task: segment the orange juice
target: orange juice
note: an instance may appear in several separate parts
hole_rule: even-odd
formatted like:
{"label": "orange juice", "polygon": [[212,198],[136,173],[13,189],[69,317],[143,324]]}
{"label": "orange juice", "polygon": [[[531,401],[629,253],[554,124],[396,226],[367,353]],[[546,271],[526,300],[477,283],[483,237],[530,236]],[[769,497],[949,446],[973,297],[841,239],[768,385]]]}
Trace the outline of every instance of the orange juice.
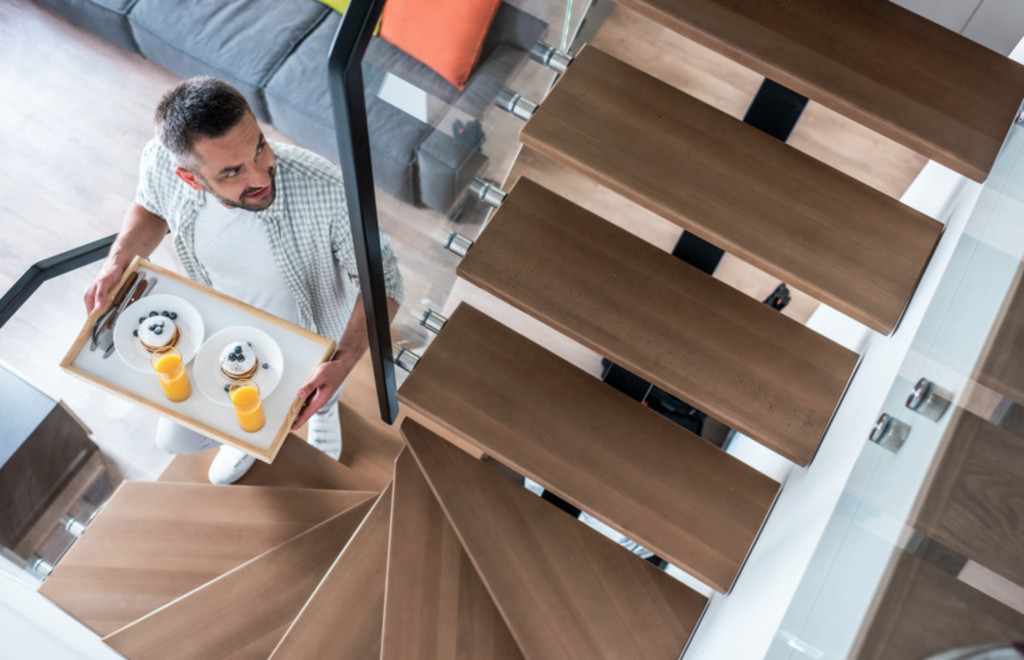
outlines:
{"label": "orange juice", "polygon": [[193,391],[179,351],[174,346],[156,350],[151,357],[151,363],[157,374],[165,395],[171,402],[181,402],[187,400]]}
{"label": "orange juice", "polygon": [[247,379],[241,379],[232,384],[229,393],[240,427],[244,431],[251,433],[261,430],[265,424],[265,417],[257,384]]}

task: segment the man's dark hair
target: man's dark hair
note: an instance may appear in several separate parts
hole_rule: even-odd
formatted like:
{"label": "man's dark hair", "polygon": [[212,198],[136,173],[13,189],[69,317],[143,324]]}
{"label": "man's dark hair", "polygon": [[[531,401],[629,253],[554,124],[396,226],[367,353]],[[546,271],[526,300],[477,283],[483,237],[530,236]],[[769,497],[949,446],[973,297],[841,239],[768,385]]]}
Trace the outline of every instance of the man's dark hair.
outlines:
{"label": "man's dark hair", "polygon": [[204,138],[215,139],[223,136],[240,122],[246,114],[253,114],[249,103],[239,91],[227,83],[208,76],[199,76],[182,81],[164,96],[158,106],[155,116],[157,138],[177,159],[181,166],[192,170],[196,164],[194,146],[197,141]]}

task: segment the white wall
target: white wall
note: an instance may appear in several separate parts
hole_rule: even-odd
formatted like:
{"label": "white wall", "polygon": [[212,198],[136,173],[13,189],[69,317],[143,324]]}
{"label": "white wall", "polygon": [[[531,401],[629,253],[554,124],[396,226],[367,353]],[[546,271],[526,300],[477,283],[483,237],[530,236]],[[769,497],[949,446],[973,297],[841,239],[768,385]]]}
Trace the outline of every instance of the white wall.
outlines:
{"label": "white wall", "polygon": [[[4,660],[123,660],[121,656],[103,644],[97,635],[27,585],[14,579],[4,571],[0,571],[0,657]],[[0,556],[0,562],[9,562]]]}
{"label": "white wall", "polygon": [[1004,55],[1008,55],[1024,36],[1024,0],[893,0],[897,4],[963,35]]}

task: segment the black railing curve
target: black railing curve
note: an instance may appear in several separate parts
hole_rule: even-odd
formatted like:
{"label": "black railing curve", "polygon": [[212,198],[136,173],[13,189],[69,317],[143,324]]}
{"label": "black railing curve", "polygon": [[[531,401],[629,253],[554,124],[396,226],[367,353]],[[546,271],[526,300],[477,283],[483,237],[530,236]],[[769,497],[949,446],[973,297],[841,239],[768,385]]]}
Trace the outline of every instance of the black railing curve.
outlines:
{"label": "black railing curve", "polygon": [[379,228],[373,179],[361,63],[386,0],[353,0],[349,5],[340,24],[329,54],[328,75],[337,140],[351,226],[379,405],[383,421],[392,425],[398,413],[394,367]]}
{"label": "black railing curve", "polygon": [[35,292],[45,281],[105,258],[117,235],[117,233],[40,261],[28,268],[15,284],[0,298],[0,329]]}

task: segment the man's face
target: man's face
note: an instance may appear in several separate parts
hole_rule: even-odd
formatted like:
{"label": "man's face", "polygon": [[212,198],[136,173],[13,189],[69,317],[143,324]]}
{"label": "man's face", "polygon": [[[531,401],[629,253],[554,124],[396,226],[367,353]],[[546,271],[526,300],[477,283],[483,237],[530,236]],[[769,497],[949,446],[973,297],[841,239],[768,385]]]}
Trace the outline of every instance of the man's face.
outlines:
{"label": "man's face", "polygon": [[197,165],[192,172],[180,167],[175,170],[179,177],[196,190],[208,190],[223,206],[261,212],[272,204],[276,195],[275,177],[276,163],[274,155],[254,117],[246,113],[243,120],[222,137],[214,139],[203,138],[194,144]]}

